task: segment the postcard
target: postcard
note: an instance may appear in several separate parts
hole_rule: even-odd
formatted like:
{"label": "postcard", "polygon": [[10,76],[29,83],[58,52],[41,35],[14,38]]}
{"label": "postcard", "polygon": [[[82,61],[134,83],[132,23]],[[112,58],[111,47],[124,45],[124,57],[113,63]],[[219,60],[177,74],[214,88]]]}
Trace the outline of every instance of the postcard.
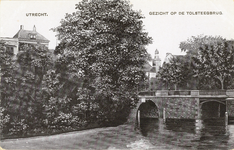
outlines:
{"label": "postcard", "polygon": [[90,0],[0,0],[0,7],[1,103],[0,111],[1,119],[1,136],[0,149],[134,149],[234,149],[234,58],[234,0]]}

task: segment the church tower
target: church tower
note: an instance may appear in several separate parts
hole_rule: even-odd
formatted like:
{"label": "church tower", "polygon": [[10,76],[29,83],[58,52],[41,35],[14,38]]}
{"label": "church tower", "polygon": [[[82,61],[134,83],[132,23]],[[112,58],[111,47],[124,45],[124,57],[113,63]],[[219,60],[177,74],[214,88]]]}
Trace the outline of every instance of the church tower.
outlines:
{"label": "church tower", "polygon": [[159,57],[159,52],[156,48],[155,53],[155,55],[153,60],[152,63],[152,67],[154,67],[156,71],[156,75],[159,70],[159,68],[161,65],[161,59]]}

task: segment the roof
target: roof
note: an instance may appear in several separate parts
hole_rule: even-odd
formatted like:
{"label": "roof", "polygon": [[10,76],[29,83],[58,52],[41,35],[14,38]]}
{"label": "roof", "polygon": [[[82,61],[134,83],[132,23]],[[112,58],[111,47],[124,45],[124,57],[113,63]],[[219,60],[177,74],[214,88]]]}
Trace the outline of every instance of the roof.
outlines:
{"label": "roof", "polygon": [[179,59],[183,59],[184,57],[184,55],[173,55],[173,57]]}
{"label": "roof", "polygon": [[159,54],[159,52],[156,48],[155,53],[155,54]]}
{"label": "roof", "polygon": [[144,70],[146,72],[150,72],[150,71],[152,67],[149,63],[150,62],[146,62],[144,65],[143,71]]}
{"label": "roof", "polygon": [[164,63],[169,63],[171,58],[174,56],[170,53],[166,53],[166,56],[164,60]]}
{"label": "roof", "polygon": [[184,61],[185,55],[172,55],[171,53],[167,53],[165,58],[164,63],[170,63],[170,61],[172,58],[176,59],[180,61]]}
{"label": "roof", "polygon": [[156,68],[151,66],[149,63],[150,62],[148,62],[144,64],[144,69],[142,69],[146,72],[152,72],[156,73]]}
{"label": "roof", "polygon": [[150,71],[151,72],[156,72],[156,68],[154,67],[152,67]]}
{"label": "roof", "polygon": [[[13,37],[13,38],[17,38],[20,40],[18,41],[24,40],[28,40],[37,42],[41,41],[39,42],[45,42],[49,43],[49,40],[47,39],[42,35],[35,30],[25,30],[21,28]],[[30,34],[36,35],[36,38],[35,39],[31,39],[29,35]]]}
{"label": "roof", "polygon": [[0,37],[0,40],[5,40],[18,41],[18,39],[17,38],[5,37]]}
{"label": "roof", "polygon": [[155,54],[159,54],[159,52],[156,48],[155,53]]}
{"label": "roof", "polygon": [[14,38],[4,37],[0,37],[0,41],[3,41],[6,45],[15,46],[15,48],[18,44],[18,39]]}

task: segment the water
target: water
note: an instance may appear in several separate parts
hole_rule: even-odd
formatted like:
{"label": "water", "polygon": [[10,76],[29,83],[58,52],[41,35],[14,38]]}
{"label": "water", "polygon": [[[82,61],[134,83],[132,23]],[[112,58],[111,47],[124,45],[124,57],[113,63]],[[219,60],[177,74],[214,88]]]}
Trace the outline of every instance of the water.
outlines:
{"label": "water", "polygon": [[141,120],[141,133],[149,143],[153,145],[157,145],[159,140],[160,141],[165,144],[177,146],[182,149],[234,149],[234,125],[230,125],[226,126],[223,118],[218,119],[194,120],[172,120],[174,119],[169,120],[164,124],[162,120],[152,119],[147,119]]}
{"label": "water", "polygon": [[115,127],[101,128],[84,131],[80,131],[63,134],[48,136],[21,139],[7,140],[0,142],[0,146],[4,149],[83,149],[106,149],[110,150],[123,149],[140,149],[138,150],[147,149],[194,149],[205,149],[203,150],[212,149],[234,149],[234,125],[229,125],[226,127],[224,123],[224,119],[220,119],[200,120],[168,120],[167,123],[163,123],[162,119],[159,120],[155,119],[147,119],[141,120],[141,130],[134,130],[134,124],[126,124]]}

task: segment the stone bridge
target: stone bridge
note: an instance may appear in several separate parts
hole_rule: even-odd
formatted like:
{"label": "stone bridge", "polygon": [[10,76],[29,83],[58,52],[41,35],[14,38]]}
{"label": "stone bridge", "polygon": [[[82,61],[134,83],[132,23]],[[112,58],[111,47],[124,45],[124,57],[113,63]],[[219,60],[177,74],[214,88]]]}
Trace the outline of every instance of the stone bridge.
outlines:
{"label": "stone bridge", "polygon": [[170,119],[201,119],[220,118],[225,117],[225,112],[227,112],[230,120],[234,119],[234,90],[185,90],[181,91],[163,90],[159,90],[152,92],[140,92],[139,95],[140,100],[137,104],[136,108],[132,110],[132,111],[129,117],[129,121],[136,122],[137,125],[142,118],[164,118],[165,120]]}

